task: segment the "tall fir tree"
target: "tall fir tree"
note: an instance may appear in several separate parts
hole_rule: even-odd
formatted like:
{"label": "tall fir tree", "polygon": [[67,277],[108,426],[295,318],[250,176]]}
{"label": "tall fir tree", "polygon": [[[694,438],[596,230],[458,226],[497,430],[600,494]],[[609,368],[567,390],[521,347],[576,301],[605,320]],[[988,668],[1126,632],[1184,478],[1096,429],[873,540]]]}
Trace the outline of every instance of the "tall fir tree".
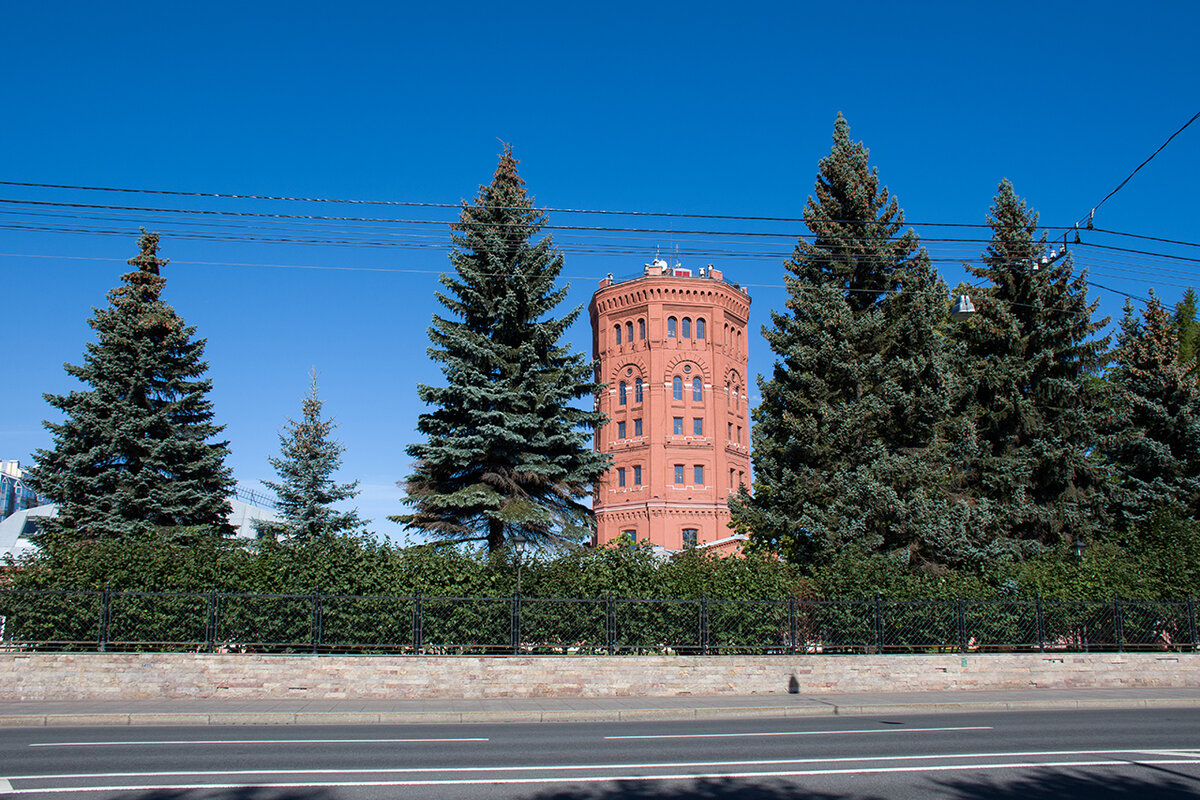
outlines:
{"label": "tall fir tree", "polygon": [[310,376],[309,394],[302,400],[302,414],[300,420],[288,420],[279,436],[281,456],[269,458],[269,462],[279,476],[279,482],[262,481],[277,496],[280,520],[260,523],[256,527],[260,534],[298,544],[315,541],[358,530],[364,525],[355,511],[339,511],[332,507],[336,503],[354,498],[357,494],[357,482],[338,484],[332,477],[341,465],[344,446],[330,436],[336,426],[333,420],[323,418],[323,404],[318,395],[317,374],[314,368]]}
{"label": "tall fir tree", "polygon": [[1129,528],[1163,512],[1182,517],[1195,517],[1200,510],[1200,389],[1195,375],[1179,361],[1178,326],[1152,291],[1148,305],[1138,318],[1130,302],[1126,303],[1111,367],[1105,375],[1114,388],[1113,411],[1103,449],[1112,463],[1117,477],[1113,506],[1114,523],[1120,528]]}
{"label": "tall fir tree", "polygon": [[555,287],[564,263],[548,236],[536,240],[546,221],[527,194],[510,146],[506,145],[490,185],[482,186],[472,204],[463,203],[460,221],[453,226],[451,259],[457,274],[440,278],[449,291],[436,296],[455,318],[433,317],[429,355],[442,366],[446,386],[418,385],[419,398],[433,409],[419,416],[418,429],[427,440],[409,446],[406,452],[416,460],[415,472],[404,483],[411,512],[391,519],[439,539],[459,541],[481,540],[494,552],[518,533],[540,544],[578,540],[589,531],[591,512],[582,502],[594,481],[607,469],[608,459],[591,448],[591,438],[604,415],[572,405],[595,395],[594,366],[560,340],[582,310],[581,306],[556,319],[551,313],[566,298],[567,286]]}
{"label": "tall fir tree", "polygon": [[36,451],[30,480],[36,491],[58,505],[57,519],[46,521],[46,536],[87,539],[132,536],[157,529],[203,527],[222,534],[233,532],[227,522],[233,478],[224,462],[229,452],[228,443],[210,441],[224,428],[214,424],[203,339],[194,339],[195,330],[159,297],[166,282],[159,270],[168,262],[157,257],[159,235],[142,231],[139,255],[127,262],[136,269],[122,276],[122,285],[109,293],[109,308],[95,310],[90,323],[98,339],[87,344],[82,366],[66,365],[66,372],[90,387],[63,395],[44,395],[48,403],[64,415],[63,421],[43,423],[53,435],[54,447]]}
{"label": "tall fir tree", "polygon": [[734,527],[752,534],[753,543],[798,561],[847,547],[886,552],[915,564],[963,559],[963,509],[955,506],[945,461],[952,454],[944,424],[954,388],[939,327],[947,311],[946,288],[936,276],[914,232],[903,230],[903,212],[869,165],[867,148],[850,139],[847,121],[838,114],[831,153],[820,162],[815,191],[803,213],[812,240],[800,239],[786,268],[787,312],[774,312],[762,332],[778,358],[771,379],[758,378],[763,399],[754,413],[754,494],[743,492],[730,501]]}
{"label": "tall fir tree", "polygon": [[1096,453],[1106,401],[1103,381],[1097,376],[1106,358],[1108,338],[1095,336],[1109,321],[1093,319],[1097,304],[1088,300],[1086,270],[1075,273],[1070,255],[1048,258],[1045,233],[1039,233],[1036,214],[1016,193],[1010,181],[1002,181],[987,219],[992,235],[981,266],[967,268],[969,273],[988,282],[982,290],[973,290],[977,312],[967,323],[953,328],[965,348],[965,362],[972,391],[966,402],[966,413],[974,425],[978,451],[967,470],[971,499],[989,511],[992,545],[1016,557],[1102,531],[1106,524],[1105,474]]}
{"label": "tall fir tree", "polygon": [[1189,370],[1194,372],[1196,359],[1200,345],[1200,320],[1197,320],[1197,295],[1190,286],[1175,307],[1173,317],[1173,322],[1178,343],[1178,362]]}

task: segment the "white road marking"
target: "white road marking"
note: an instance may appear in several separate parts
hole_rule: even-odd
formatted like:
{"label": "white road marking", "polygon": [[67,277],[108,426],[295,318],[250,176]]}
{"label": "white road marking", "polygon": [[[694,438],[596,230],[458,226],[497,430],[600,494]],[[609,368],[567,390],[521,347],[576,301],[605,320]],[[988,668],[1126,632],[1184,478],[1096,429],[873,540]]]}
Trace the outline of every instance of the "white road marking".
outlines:
{"label": "white road marking", "polygon": [[1188,750],[1139,750],[1138,753],[1150,755],[1156,755],[1176,757],[1186,757],[1200,759],[1200,751]]}
{"label": "white road marking", "polygon": [[647,735],[615,735],[602,737],[607,740],[683,739],[694,738],[719,738],[742,737],[833,735],[856,734],[965,731],[976,730],[992,730],[993,726],[961,726],[957,727],[908,728],[840,730],[728,733],[661,734]]}
{"label": "white road marking", "polygon": [[455,738],[402,738],[380,739],[304,739],[202,740],[124,741],[74,742],[50,742],[30,743],[28,747],[78,747],[101,746],[139,746],[162,745],[239,745],[262,744],[349,744],[372,743],[421,743],[488,742],[489,738],[471,737],[459,737]]}
{"label": "white road marking", "polygon": [[6,779],[0,778],[0,794],[11,793],[13,789],[10,782]]}
{"label": "white road marking", "polygon": [[1028,758],[1041,757],[1139,755],[1156,755],[1170,758],[1199,757],[1189,750],[1155,750],[1101,749],[1097,750],[1036,751],[840,757],[678,762],[655,762],[635,763],[442,767],[392,767],[350,769],[340,768],[215,770],[136,772],[74,773],[9,776],[8,781],[43,780],[182,777],[256,775],[318,775],[456,773],[543,771],[573,771],[629,769],[645,770],[670,768],[776,766],[795,764],[837,764],[871,762],[896,762],[930,760]]}
{"label": "white road marking", "polygon": [[474,779],[349,781],[325,782],[275,782],[124,785],[14,789],[8,794],[52,794],[94,792],[121,792],[155,790],[243,789],[247,788],[390,787],[578,783],[595,783],[621,781],[692,781],[700,779],[812,777],[840,775],[933,772],[1082,767],[1105,767],[1197,765],[1193,759],[1163,759],[1131,760],[1099,761],[1015,762],[992,764],[971,764],[910,766],[850,769],[690,773],[651,775],[580,776],[568,778],[484,778]]}

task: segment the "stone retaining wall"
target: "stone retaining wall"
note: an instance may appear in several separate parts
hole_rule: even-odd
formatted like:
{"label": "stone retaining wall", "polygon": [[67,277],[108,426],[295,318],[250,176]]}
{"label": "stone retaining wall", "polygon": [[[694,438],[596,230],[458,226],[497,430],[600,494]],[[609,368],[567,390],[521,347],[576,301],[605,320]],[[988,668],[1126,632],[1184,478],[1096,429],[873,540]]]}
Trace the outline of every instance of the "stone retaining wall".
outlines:
{"label": "stone retaining wall", "polygon": [[797,692],[807,694],[854,692],[1065,688],[1200,687],[1200,655],[1159,653],[930,655],[523,657],[390,657],[285,655],[0,653],[0,701],[43,700],[80,701],[146,698],[317,699],[399,699],[533,697],[570,697],[707,695]]}

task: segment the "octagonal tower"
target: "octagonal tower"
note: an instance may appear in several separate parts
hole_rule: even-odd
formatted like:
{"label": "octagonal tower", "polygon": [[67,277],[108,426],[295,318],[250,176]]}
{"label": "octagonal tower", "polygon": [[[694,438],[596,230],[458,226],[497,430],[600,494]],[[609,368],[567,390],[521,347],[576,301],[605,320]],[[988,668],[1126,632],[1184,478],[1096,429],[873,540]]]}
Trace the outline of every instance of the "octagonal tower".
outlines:
{"label": "octagonal tower", "polygon": [[602,545],[624,534],[672,550],[709,543],[730,537],[728,498],[742,484],[750,486],[747,325],[751,298],[710,266],[693,273],[657,259],[638,278],[617,282],[610,276],[602,280],[589,305],[593,334],[593,353],[598,363],[598,380],[608,385],[596,401],[610,421],[596,432],[595,448],[612,456],[612,468],[597,482],[593,504],[598,526],[595,542]]}

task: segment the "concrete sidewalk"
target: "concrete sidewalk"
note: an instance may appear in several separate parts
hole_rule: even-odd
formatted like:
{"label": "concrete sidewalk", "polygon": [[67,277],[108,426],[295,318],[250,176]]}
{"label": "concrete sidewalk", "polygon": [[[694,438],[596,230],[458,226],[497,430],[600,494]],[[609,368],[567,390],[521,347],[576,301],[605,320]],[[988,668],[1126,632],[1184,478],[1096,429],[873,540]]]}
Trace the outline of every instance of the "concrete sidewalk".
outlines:
{"label": "concrete sidewalk", "polygon": [[728,717],[779,717],[832,715],[917,714],[992,711],[1106,708],[1200,708],[1200,688],[1148,689],[1104,689],[1001,691],[951,691],[920,693],[784,694],[701,696],[580,698],[521,698],[478,700],[148,700],[109,702],[20,701],[0,703],[0,726],[172,725],[494,723],[597,722],[698,719]]}

